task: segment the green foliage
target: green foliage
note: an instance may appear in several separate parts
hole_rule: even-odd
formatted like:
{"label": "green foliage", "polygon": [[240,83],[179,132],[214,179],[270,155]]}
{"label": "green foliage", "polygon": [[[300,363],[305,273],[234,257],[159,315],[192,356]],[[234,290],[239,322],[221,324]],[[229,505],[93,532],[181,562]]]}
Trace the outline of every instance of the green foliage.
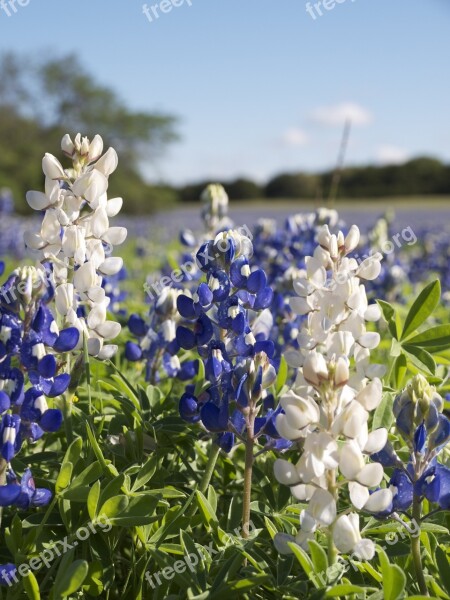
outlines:
{"label": "green foliage", "polygon": [[151,186],[144,180],[141,170],[143,163],[160,155],[168,145],[176,139],[174,117],[156,112],[137,111],[130,109],[112,89],[98,83],[84,69],[75,56],[58,57],[43,61],[36,61],[6,53],[0,59],[0,186],[12,188],[19,212],[27,212],[25,193],[31,189],[42,189],[41,159],[48,148],[57,148],[63,135],[69,132],[73,137],[78,132],[91,138],[97,133],[101,134],[106,145],[113,146],[119,151],[120,164],[111,186],[110,197],[120,196],[125,198],[124,211],[134,213],[150,212],[158,206],[166,207],[177,200],[177,193],[167,186]]}
{"label": "green foliage", "polygon": [[425,329],[425,323],[434,313],[439,303],[441,294],[440,282],[437,280],[432,282],[423,289],[411,306],[403,322],[398,309],[383,300],[378,302],[392,338],[390,354],[392,358],[389,379],[390,384],[393,389],[401,388],[409,372],[414,373],[421,370],[436,383],[442,380],[437,374],[436,360],[433,355],[444,353],[450,348],[450,325],[446,324],[433,326]]}

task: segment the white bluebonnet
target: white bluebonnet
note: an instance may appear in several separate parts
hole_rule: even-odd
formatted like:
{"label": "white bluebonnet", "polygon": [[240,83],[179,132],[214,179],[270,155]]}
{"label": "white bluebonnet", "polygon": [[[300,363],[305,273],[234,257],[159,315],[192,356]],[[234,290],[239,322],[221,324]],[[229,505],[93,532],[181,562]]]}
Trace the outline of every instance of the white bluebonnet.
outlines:
{"label": "white bluebonnet", "polygon": [[49,262],[52,266],[52,277],[55,288],[55,304],[60,320],[64,325],[76,327],[81,334],[78,348],[82,347],[84,335],[87,339],[88,352],[101,359],[110,358],[115,352],[118,346],[103,343],[115,338],[120,332],[120,324],[107,319],[107,311],[110,300],[102,287],[103,277],[116,275],[123,266],[122,258],[110,256],[113,246],[123,243],[128,231],[122,227],[110,227],[109,219],[117,214],[122,206],[122,198],[107,199],[108,179],[117,167],[118,161],[116,152],[112,147],[103,155],[103,140],[97,134],[92,141],[78,134],[73,142],[68,134],[62,139],[62,150],[72,161],[72,168],[65,170],[57,159],[49,153],[43,158],[43,169],[45,176],[45,192],[32,191],[27,194],[27,202],[33,209],[45,212],[39,232],[28,232],[25,236],[26,245],[37,252],[42,262]]}
{"label": "white bluebonnet", "polygon": [[[298,296],[291,299],[290,305],[294,312],[305,317],[298,336],[299,350],[286,352],[286,358],[291,366],[298,368],[295,385],[279,400],[284,413],[277,415],[276,427],[281,437],[302,443],[302,454],[296,465],[280,458],[275,464],[275,476],[278,481],[290,486],[295,499],[308,502],[308,506],[301,516],[301,528],[294,541],[306,548],[318,527],[326,527],[337,549],[343,552],[353,552],[366,559],[374,555],[374,544],[369,540],[360,540],[357,515],[337,515],[338,489],[348,483],[352,504],[359,510],[376,513],[382,512],[392,501],[392,491],[380,487],[385,472],[380,464],[368,463],[368,457],[386,445],[387,430],[378,429],[369,433],[368,426],[369,413],[381,403],[383,366],[370,364],[370,351],[379,344],[380,334],[366,331],[367,322],[379,320],[381,314],[377,306],[368,304],[363,281],[375,279],[380,271],[381,255],[374,255],[360,264],[348,256],[358,246],[360,235],[357,227],[353,225],[346,236],[341,232],[333,236],[325,225],[318,233],[318,245],[312,256],[306,258],[306,268],[293,284]],[[286,547],[278,542],[278,547]]]}

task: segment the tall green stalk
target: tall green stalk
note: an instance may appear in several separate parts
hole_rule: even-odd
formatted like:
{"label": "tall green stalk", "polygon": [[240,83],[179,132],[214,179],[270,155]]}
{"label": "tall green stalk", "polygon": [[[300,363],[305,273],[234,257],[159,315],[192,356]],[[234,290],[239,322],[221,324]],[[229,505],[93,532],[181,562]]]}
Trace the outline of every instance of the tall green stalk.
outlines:
{"label": "tall green stalk", "polygon": [[415,570],[421,594],[425,596],[429,596],[424,574],[421,553],[421,544],[420,540],[421,528],[421,515],[422,508],[421,503],[421,499],[415,495],[413,502],[413,510],[412,514],[415,525],[417,527],[416,534],[417,535],[411,536],[411,548]]}

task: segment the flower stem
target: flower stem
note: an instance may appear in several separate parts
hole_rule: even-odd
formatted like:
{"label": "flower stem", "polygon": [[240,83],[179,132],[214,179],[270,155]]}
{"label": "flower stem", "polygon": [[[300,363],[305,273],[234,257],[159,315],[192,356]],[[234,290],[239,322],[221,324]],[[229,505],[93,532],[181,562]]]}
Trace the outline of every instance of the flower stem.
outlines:
{"label": "flower stem", "polygon": [[[7,461],[1,457],[0,462],[0,486],[2,486],[6,484],[6,479]],[[0,506],[0,528],[1,526],[3,509],[4,508]]]}
{"label": "flower stem", "polygon": [[[329,566],[334,565],[337,559],[338,553],[337,549],[334,543],[333,536],[333,529],[331,525],[328,529],[328,558]],[[336,501],[337,492],[336,479],[336,470],[329,470],[327,473],[327,478],[328,490]]]}
{"label": "flower stem", "polygon": [[421,550],[420,537],[421,531],[420,527],[421,521],[421,502],[420,497],[414,496],[412,513],[413,519],[417,525],[416,535],[411,536],[411,548],[414,564],[416,575],[420,590],[422,595],[429,596],[424,574],[421,555]]}
{"label": "flower stem", "polygon": [[220,446],[213,442],[211,446],[210,454],[208,460],[208,462],[198,489],[203,494],[206,492],[211,480],[220,451]]}
{"label": "flower stem", "polygon": [[[213,442],[211,445],[210,453],[206,467],[199,485],[198,489],[203,495],[206,492],[210,483],[220,451],[220,447]],[[187,512],[186,516],[190,517],[194,516],[198,508],[196,503],[192,503]]]}
{"label": "flower stem", "polygon": [[245,448],[245,462],[244,481],[243,502],[242,525],[242,537],[245,539],[249,537],[250,512],[252,483],[252,477],[254,454],[254,445],[255,441],[254,434],[254,417],[250,416],[248,421]]}

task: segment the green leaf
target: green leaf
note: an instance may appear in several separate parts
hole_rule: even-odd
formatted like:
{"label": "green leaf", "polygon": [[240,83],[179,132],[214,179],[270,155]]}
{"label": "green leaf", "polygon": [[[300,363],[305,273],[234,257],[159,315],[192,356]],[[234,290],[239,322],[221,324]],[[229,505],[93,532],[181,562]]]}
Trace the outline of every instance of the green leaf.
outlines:
{"label": "green leaf", "polygon": [[90,518],[94,520],[97,515],[97,510],[99,498],[100,497],[101,485],[99,481],[96,481],[92,486],[89,493],[87,500],[87,505]]}
{"label": "green leaf", "polygon": [[391,392],[384,392],[381,402],[375,411],[372,424],[372,431],[383,427],[389,429],[392,424],[394,420],[393,409],[393,398]]}
{"label": "green leaf", "polygon": [[73,479],[70,485],[70,489],[80,486],[84,486],[89,485],[100,478],[103,473],[103,468],[99,461],[95,461],[87,467],[78,475]]}
{"label": "green leaf", "polygon": [[278,395],[284,386],[286,382],[288,374],[288,365],[283,355],[280,362],[280,364],[276,381],[276,391],[277,395]]}
{"label": "green leaf", "polygon": [[394,339],[398,339],[398,330],[396,322],[396,312],[393,306],[387,302],[380,300],[376,300],[381,309],[383,314],[383,316],[386,321],[388,325],[389,330]]}
{"label": "green leaf", "polygon": [[67,488],[70,482],[73,470],[73,464],[70,462],[65,462],[62,466],[59,474],[56,481],[55,486],[55,490],[58,495],[60,493]]}
{"label": "green leaf", "polygon": [[407,344],[427,348],[436,348],[445,349],[450,346],[450,325],[446,324],[433,327],[409,339]]}
{"label": "green leaf", "polygon": [[326,597],[338,597],[345,596],[349,594],[364,594],[365,589],[357,585],[347,584],[340,584],[333,587],[326,592]]}
{"label": "green leaf", "polygon": [[127,509],[129,502],[128,497],[124,495],[117,495],[117,496],[110,498],[102,505],[99,515],[103,515],[108,518],[112,518],[116,517]]}
{"label": "green leaf", "polygon": [[147,460],[140,470],[138,475],[134,483],[131,491],[133,492],[139,489],[144,486],[147,482],[151,480],[156,471],[158,464],[158,458],[153,455]]}
{"label": "green leaf", "polygon": [[309,540],[308,543],[312,560],[316,573],[321,573],[326,574],[328,567],[328,560],[327,555],[323,548],[314,540]]}
{"label": "green leaf", "polygon": [[441,288],[439,280],[435,280],[423,289],[413,304],[409,311],[404,324],[401,340],[403,340],[419,328],[422,323],[432,314],[439,302],[441,293]]}
{"label": "green leaf", "polygon": [[209,502],[203,494],[198,490],[196,492],[197,502],[201,512],[202,513],[207,524],[209,524],[211,521],[215,522],[219,522],[215,512],[213,508]]}
{"label": "green leaf", "polygon": [[28,571],[28,572],[23,578],[23,586],[25,591],[27,595],[30,600],[40,600],[41,597],[38,583],[32,571]]}
{"label": "green leaf", "polygon": [[296,544],[292,542],[288,542],[288,546],[292,551],[294,555],[303,569],[306,575],[314,582],[314,566],[310,558],[306,552],[302,548]]}
{"label": "green leaf", "polygon": [[77,560],[68,567],[63,570],[59,569],[54,588],[54,593],[55,599],[61,599],[72,594],[81,588],[88,574],[89,568],[87,561],[83,560]]}
{"label": "green leaf", "polygon": [[83,444],[83,441],[81,437],[77,437],[69,446],[66,452],[63,460],[63,464],[67,462],[71,462],[75,466],[80,458]]}
{"label": "green leaf", "polygon": [[401,388],[407,371],[407,361],[405,355],[402,353],[396,358],[394,363],[392,375],[393,379],[393,387],[397,389]]}
{"label": "green leaf", "polygon": [[383,577],[382,582],[383,586],[384,600],[396,600],[403,597],[404,590],[406,583],[406,574],[396,565],[391,565],[387,556],[384,550],[378,547],[377,549],[379,554],[380,563]]}
{"label": "green leaf", "polygon": [[418,346],[414,346],[410,344],[405,344],[403,347],[406,352],[411,356],[412,361],[415,365],[418,361],[419,368],[425,367],[430,373],[434,375],[436,370],[436,363],[434,359],[430,353],[424,349]]}
{"label": "green leaf", "polygon": [[435,554],[436,559],[436,563],[439,573],[440,578],[440,582],[446,591],[450,594],[450,564],[446,554],[441,547],[437,547]]}

